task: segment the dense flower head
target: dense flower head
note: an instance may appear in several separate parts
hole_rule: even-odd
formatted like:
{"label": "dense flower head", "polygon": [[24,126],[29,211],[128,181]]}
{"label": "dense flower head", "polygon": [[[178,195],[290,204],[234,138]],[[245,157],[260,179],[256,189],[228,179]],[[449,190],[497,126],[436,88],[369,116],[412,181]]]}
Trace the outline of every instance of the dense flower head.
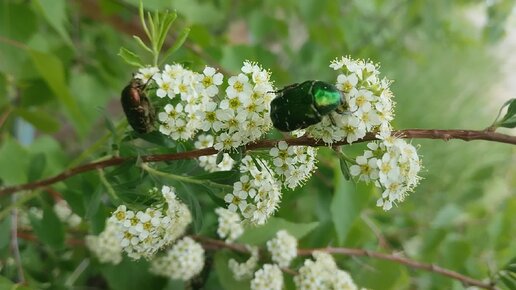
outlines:
{"label": "dense flower head", "polygon": [[[214,137],[212,144],[218,150],[235,148],[258,139],[271,128],[271,122],[269,116],[270,102],[274,95],[274,91],[269,72],[263,69],[255,63],[245,61],[239,75],[229,77],[225,91],[220,89],[224,82],[223,75],[211,67],[205,67],[201,74],[188,69],[179,64],[166,65],[162,71],[151,68],[140,69],[142,70],[135,76],[145,81],[150,75],[156,86],[156,97],[165,98],[169,101],[158,115],[158,119],[160,123],[159,131],[175,140],[189,140],[195,137],[198,132],[206,132]],[[208,169],[213,170],[212,163],[205,160]]]}
{"label": "dense flower head", "polygon": [[250,286],[251,290],[279,290],[283,289],[283,276],[281,270],[278,266],[279,265],[264,264],[262,268],[255,272],[254,277],[251,281],[251,285]]}
{"label": "dense flower head", "polygon": [[270,79],[270,73],[254,63],[247,61],[242,66],[241,73],[228,79],[228,85],[225,91],[226,94],[215,111],[216,120],[211,124],[211,128],[217,133],[214,145],[215,149],[219,150],[235,148],[253,141],[257,140],[270,129],[272,124],[269,117],[270,103],[274,96],[274,88]]}
{"label": "dense flower head", "polygon": [[220,238],[225,239],[226,242],[230,243],[234,241],[243,234],[244,230],[241,220],[240,216],[236,213],[226,209],[222,208],[217,208],[215,211],[218,216],[218,224],[217,233]]}
{"label": "dense flower head", "polygon": [[143,211],[136,211],[128,210],[125,205],[119,206],[109,219],[108,223],[112,223],[116,225],[117,237],[123,249],[130,258],[137,259],[143,257],[149,259],[161,248],[171,243],[183,234],[192,219],[191,214],[186,205],[177,199],[173,188],[164,185],[161,190],[163,196],[166,202],[166,211],[163,206],[157,207],[150,207]]}
{"label": "dense flower head", "polygon": [[377,201],[377,206],[381,207],[385,210],[391,209],[393,204],[403,201],[405,197],[410,193],[419,182],[420,178],[418,174],[421,168],[420,160],[415,147],[404,140],[385,133],[378,135],[382,142],[372,142],[367,145],[368,149],[360,156],[355,159],[357,164],[350,166],[350,171],[351,175],[356,176],[361,180],[368,182],[374,181],[375,185],[382,190],[382,195]]}
{"label": "dense flower head", "polygon": [[356,290],[357,287],[347,272],[339,269],[336,264],[331,255],[327,253],[315,251],[312,255],[315,260],[307,259],[299,270],[299,274],[293,278],[297,289],[302,290],[324,290],[331,289],[352,290]]}
{"label": "dense flower head", "polygon": [[[199,162],[199,166],[201,166],[205,170],[209,172],[224,171],[231,170],[234,164],[234,160],[230,156],[228,153],[223,153],[223,157],[221,162],[217,164],[217,155],[202,156],[198,157]],[[200,134],[197,136],[197,140],[194,144],[195,148],[200,149],[212,147],[214,143],[214,139],[213,135],[207,134]]]}
{"label": "dense flower head", "polygon": [[347,57],[342,57],[333,61],[330,67],[339,72],[337,79],[336,87],[343,92],[345,99],[343,106],[338,111],[325,116],[321,122],[308,128],[307,131],[310,136],[317,139],[321,139],[326,143],[330,144],[334,142],[345,140],[350,143],[364,137],[367,132],[391,131],[390,121],[394,119],[394,103],[392,99],[393,96],[390,90],[390,81],[386,79],[380,79],[377,65],[363,60],[354,60]]}
{"label": "dense flower head", "polygon": [[234,183],[232,193],[229,193],[223,198],[228,205],[228,209],[233,212],[238,212],[243,216],[244,220],[253,224],[264,224],[269,217],[275,212],[281,199],[280,183],[273,174],[266,161],[262,159],[252,157],[248,155],[241,160],[240,169],[241,175],[240,180]]}
{"label": "dense flower head", "polygon": [[268,241],[266,245],[268,250],[271,254],[272,260],[282,268],[288,267],[290,263],[297,255],[297,241],[295,237],[291,236],[288,232],[284,230],[280,230],[273,239]]}
{"label": "dense flower head", "polygon": [[242,280],[251,278],[258,264],[259,255],[259,251],[258,247],[251,246],[247,245],[247,250],[252,254],[246,261],[242,263],[238,263],[235,259],[230,259],[228,262],[228,266],[232,273],[235,280]]}
{"label": "dense flower head", "polygon": [[185,281],[190,279],[201,272],[204,266],[204,250],[202,246],[189,237],[184,237],[184,238],[176,242],[172,248],[168,250],[165,256],[159,257],[152,260],[150,270],[153,273],[162,276]]}
{"label": "dense flower head", "polygon": [[98,236],[90,235],[86,236],[86,245],[90,251],[94,253],[94,254],[101,263],[110,263],[115,265],[120,263],[122,259],[122,247],[117,237],[117,227],[115,223],[107,221],[106,227]]}
{"label": "dense flower head", "polygon": [[270,149],[269,154],[272,158],[273,167],[274,171],[283,182],[283,186],[293,189],[303,184],[312,174],[316,168],[316,162],[317,148],[308,146],[290,146],[284,141],[280,141],[276,146]]}

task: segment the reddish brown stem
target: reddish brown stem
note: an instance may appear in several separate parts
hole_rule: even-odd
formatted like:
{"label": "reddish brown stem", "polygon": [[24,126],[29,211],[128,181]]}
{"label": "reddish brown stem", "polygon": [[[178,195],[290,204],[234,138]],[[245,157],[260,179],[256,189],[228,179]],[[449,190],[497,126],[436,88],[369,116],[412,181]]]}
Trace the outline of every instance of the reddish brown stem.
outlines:
{"label": "reddish brown stem", "polygon": [[[314,249],[298,249],[298,256],[306,256],[310,255],[315,251],[320,251],[332,254],[340,254],[350,256],[363,256],[378,259],[391,261],[411,268],[424,270],[442,275],[460,281],[464,284],[470,286],[475,286],[486,289],[496,289],[494,284],[483,282],[448,269],[443,268],[436,265],[423,263],[406,258],[399,255],[382,253],[356,248],[318,248]],[[240,252],[249,252],[243,245],[237,244],[229,244],[219,240],[196,236],[195,239],[204,245],[208,245],[209,248],[214,249],[228,249]]]}
{"label": "reddish brown stem", "polygon": [[[458,139],[466,141],[479,140],[483,140],[503,143],[516,145],[516,136],[512,136],[494,132],[469,130],[435,130],[413,129],[394,131],[393,134],[401,138],[440,139],[447,141],[451,139]],[[59,174],[52,177],[34,182],[12,186],[5,187],[0,190],[0,196],[9,194],[23,190],[31,190],[47,186],[64,180],[78,174],[98,169],[110,167],[119,165],[125,162],[135,162],[138,157],[114,157],[105,160],[82,165],[66,170]],[[213,147],[191,151],[167,154],[147,155],[138,158],[143,162],[154,162],[197,158],[201,156],[217,154],[217,152]],[[319,146],[327,146],[324,142],[304,137],[284,140],[290,145]],[[279,140],[262,140],[245,146],[245,150],[251,150],[271,148],[276,145]],[[367,134],[365,137],[355,142],[356,143],[371,141],[377,139],[374,134]],[[349,143],[342,141],[332,145],[345,145]]]}
{"label": "reddish brown stem", "polygon": [[356,248],[337,248],[327,247],[329,248],[307,249],[298,249],[298,256],[305,256],[310,255],[315,251],[321,251],[332,254],[340,254],[350,256],[362,256],[395,262],[407,266],[411,268],[420,269],[436,273],[460,281],[464,284],[470,286],[475,286],[487,289],[496,289],[494,284],[490,283],[486,283],[461,274],[457,272],[437,266],[438,265],[418,262],[396,254],[388,254],[370,251],[368,250]]}

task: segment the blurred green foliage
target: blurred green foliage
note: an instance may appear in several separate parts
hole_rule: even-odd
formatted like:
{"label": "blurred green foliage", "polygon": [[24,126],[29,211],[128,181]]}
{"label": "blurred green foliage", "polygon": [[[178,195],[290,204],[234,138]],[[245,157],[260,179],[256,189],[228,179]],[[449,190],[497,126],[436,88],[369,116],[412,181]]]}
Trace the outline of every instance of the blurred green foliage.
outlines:
{"label": "blurred green foliage", "polygon": [[[245,59],[256,61],[270,70],[277,87],[308,79],[332,80],[335,76],[328,67],[330,60],[342,55],[365,58],[381,63],[383,75],[395,81],[393,88],[397,103],[395,128],[480,129],[489,126],[504,100],[490,90],[502,77],[499,68],[507,56],[493,53],[492,47],[504,39],[504,32],[515,1],[435,0],[369,0],[357,1],[313,0],[296,1],[168,0],[145,0],[146,9],[176,9],[178,14],[176,37],[183,27],[191,26],[189,40],[169,61],[183,63],[197,70],[209,64],[235,74]],[[190,149],[156,136],[137,146],[130,146],[123,142],[124,124],[118,95],[135,70],[116,55],[121,46],[141,52],[130,34],[140,34],[137,15],[137,1],[87,0],[72,1],[58,0],[1,0],[0,5],[0,117],[0,152],[0,181],[2,185],[12,185],[51,176],[75,164],[112,154],[116,144],[122,156],[183,151]],[[504,267],[516,254],[516,165],[514,148],[496,143],[429,140],[415,140],[423,157],[423,181],[414,193],[402,204],[387,213],[375,207],[375,188],[344,181],[333,151],[320,150],[319,172],[300,190],[285,193],[277,217],[263,228],[254,229],[241,238],[241,242],[265,240],[279,227],[291,229],[301,238],[300,247],[346,246],[388,252],[403,252],[413,259],[443,266],[479,279],[486,278]],[[36,206],[44,209],[43,220],[30,219],[38,242],[20,240],[22,263],[30,289],[65,289],[73,276],[73,286],[136,290],[140,284],[153,289],[177,289],[184,286],[176,281],[166,281],[147,273],[148,263],[125,261],[118,267],[100,265],[94,260],[77,278],[74,274],[87,255],[85,248],[65,246],[65,228],[51,211],[51,199],[47,191],[40,191],[39,196],[20,209]],[[456,281],[427,272],[417,271],[389,262],[338,256],[338,265],[349,271],[359,285],[373,289],[463,289]],[[77,214],[84,218],[92,232],[100,232],[113,204],[105,202],[105,188],[95,171],[55,185]],[[105,171],[106,177],[125,202],[145,203],[147,189],[162,181],[143,174],[132,163]],[[216,219],[210,214],[216,206],[205,192],[208,188],[177,183],[195,214],[195,233],[214,234]],[[242,289],[224,266],[232,254],[226,251],[215,254],[215,269],[208,280],[207,289]],[[4,211],[0,229],[0,250],[2,266],[0,285],[8,285],[17,278],[8,243],[9,224]],[[163,163],[161,170],[200,176],[193,161],[186,160]],[[22,120],[36,128],[35,141],[28,146],[17,142],[16,124]],[[4,195],[1,200],[2,211],[14,200]],[[364,145],[354,145],[344,151],[357,152]],[[486,19],[485,24],[474,24],[474,19]],[[66,233],[68,238],[80,233]]]}

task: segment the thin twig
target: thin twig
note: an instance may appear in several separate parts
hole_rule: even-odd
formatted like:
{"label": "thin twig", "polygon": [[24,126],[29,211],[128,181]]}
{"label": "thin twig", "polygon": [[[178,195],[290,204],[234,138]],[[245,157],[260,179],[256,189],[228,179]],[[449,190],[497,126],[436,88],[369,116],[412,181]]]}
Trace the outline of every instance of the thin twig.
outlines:
{"label": "thin twig", "polygon": [[[298,249],[298,256],[309,256],[315,251],[320,251],[332,254],[340,254],[350,256],[363,256],[377,259],[386,260],[401,264],[411,268],[419,269],[439,274],[460,281],[466,285],[475,286],[486,289],[496,289],[494,284],[484,282],[442,267],[432,264],[421,263],[395,254],[388,254],[376,252],[358,248],[335,248],[327,247],[329,248]],[[246,247],[240,244],[225,243],[224,241],[216,240],[204,237],[195,236],[194,239],[211,249],[229,249],[234,251],[247,253],[248,251]]]}
{"label": "thin twig", "polygon": [[480,287],[486,289],[496,289],[494,284],[490,283],[486,283],[476,279],[466,276],[454,271],[432,264],[418,262],[396,254],[388,254],[376,252],[358,248],[338,248],[328,247],[326,248],[302,249],[298,249],[298,255],[301,256],[311,255],[315,251],[321,251],[332,254],[340,254],[350,256],[362,256],[395,262],[407,266],[411,268],[420,269],[439,274],[460,281],[466,285]]}
{"label": "thin twig", "polygon": [[[466,141],[481,140],[511,144],[516,145],[516,136],[512,136],[494,132],[470,130],[435,130],[413,129],[393,131],[393,135],[403,138],[408,139],[414,138],[419,139],[439,139],[447,141],[453,139],[458,139]],[[104,160],[90,163],[68,169],[55,176],[37,181],[18,185],[5,187],[0,190],[0,196],[10,194],[22,190],[31,190],[53,184],[67,179],[78,174],[98,169],[120,165],[126,162],[136,162],[137,157],[114,157]],[[202,156],[217,154],[218,152],[212,147],[208,148],[176,153],[151,155],[140,156],[140,161],[145,163],[175,160],[192,159]],[[327,146],[324,142],[305,137],[284,140],[290,145],[297,146]],[[276,145],[280,140],[262,140],[245,146],[244,151],[270,148]],[[357,143],[378,140],[374,134],[369,133],[363,138],[353,143]],[[343,140],[332,145],[344,145],[349,144]]]}

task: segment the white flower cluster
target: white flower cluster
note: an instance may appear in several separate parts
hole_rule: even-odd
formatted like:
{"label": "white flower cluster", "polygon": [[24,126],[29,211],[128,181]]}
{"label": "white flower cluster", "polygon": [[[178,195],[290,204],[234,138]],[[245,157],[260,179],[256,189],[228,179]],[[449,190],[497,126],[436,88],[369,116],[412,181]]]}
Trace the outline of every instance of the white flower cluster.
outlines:
{"label": "white flower cluster", "polygon": [[278,266],[279,265],[264,264],[262,268],[255,272],[254,277],[251,281],[251,285],[250,286],[251,290],[279,290],[283,289],[283,276],[281,270]]}
{"label": "white flower cluster", "polygon": [[136,259],[143,257],[149,259],[161,248],[171,243],[184,233],[186,227],[190,224],[192,219],[191,214],[186,205],[176,199],[176,196],[173,188],[167,186],[163,186],[161,191],[165,199],[168,207],[165,211],[163,208],[154,207],[148,208],[144,211],[135,212],[127,209],[125,205],[120,205],[108,220],[117,226],[117,236],[123,249],[131,258]]}
{"label": "white flower cluster", "polygon": [[153,72],[152,78],[157,86],[156,95],[161,98],[169,97],[170,101],[158,115],[160,123],[159,131],[175,140],[188,140],[193,138],[198,131],[211,132],[215,133],[214,147],[218,150],[235,148],[258,139],[272,126],[269,117],[270,102],[274,96],[274,89],[270,80],[269,72],[261,68],[257,64],[245,61],[241,73],[229,78],[225,94],[219,103],[213,98],[219,95],[219,88],[223,83],[223,75],[211,67],[206,67],[202,74],[191,71],[179,64],[165,65],[164,70],[160,72],[153,68],[141,69],[139,74],[135,76],[143,81]]}
{"label": "white flower cluster", "polygon": [[[228,153],[224,153],[223,158],[221,162],[217,164],[217,155],[203,156],[198,157],[199,165],[203,168],[208,172],[224,171],[231,170],[234,164],[234,160],[230,156]],[[207,134],[201,134],[197,138],[197,140],[194,144],[195,148],[200,149],[211,147],[214,145],[214,136]]]}
{"label": "white flower cluster", "polygon": [[55,203],[53,208],[55,213],[62,222],[66,222],[70,227],[75,227],[79,225],[81,223],[82,219],[77,215],[73,213],[68,204],[64,199],[62,199]]}
{"label": "white flower cluster", "polygon": [[286,230],[281,230],[276,233],[276,237],[266,243],[268,251],[271,253],[272,259],[278,265],[283,268],[288,267],[290,263],[297,255],[297,239],[289,234]]}
{"label": "white flower cluster", "polygon": [[[251,156],[247,155],[241,160],[240,171],[242,174],[239,181],[234,183],[232,193],[229,193],[223,198],[228,205],[228,209],[233,212],[240,212],[245,220],[253,224],[264,224],[269,217],[275,212],[281,199],[281,194],[279,181],[275,178],[266,161],[257,158],[253,160]],[[256,167],[258,163],[260,168]]]}
{"label": "white flower cluster", "polygon": [[228,262],[228,267],[232,272],[235,280],[242,280],[251,278],[258,264],[259,255],[259,251],[258,247],[246,245],[247,248],[251,255],[248,260],[242,263],[238,263],[235,259],[230,259]]}
{"label": "white flower cluster", "polygon": [[209,119],[213,120],[211,127],[217,134],[215,140],[214,149],[219,150],[236,148],[244,144],[257,140],[271,128],[272,123],[269,116],[270,107],[270,103],[274,96],[274,89],[270,79],[270,73],[257,65],[257,64],[246,61],[241,69],[242,73],[238,75],[229,78],[225,97],[219,104],[217,109],[205,114],[211,113],[213,117],[211,119],[206,116],[207,122]]}
{"label": "white flower cluster", "polygon": [[154,274],[162,276],[185,281],[190,279],[201,272],[204,266],[204,250],[202,246],[189,237],[185,237],[175,243],[173,247],[169,249],[166,255],[152,260],[150,270]]}
{"label": "white flower cluster", "polygon": [[354,176],[358,176],[360,180],[367,182],[374,181],[376,186],[383,190],[382,195],[377,201],[377,206],[381,207],[385,210],[391,209],[393,204],[397,202],[402,202],[409,192],[413,191],[414,187],[419,183],[420,178],[418,174],[421,168],[419,157],[415,147],[404,140],[385,134],[377,136],[382,139],[382,143],[372,142],[366,146],[371,150],[366,150],[363,155],[356,157],[356,164],[350,167],[350,173]]}
{"label": "white flower cluster", "polygon": [[344,139],[349,143],[353,142],[364,137],[367,132],[391,131],[390,121],[394,118],[394,103],[392,99],[393,95],[389,88],[391,83],[388,79],[379,79],[379,71],[375,64],[361,60],[355,60],[345,57],[333,61],[330,67],[341,73],[337,79],[336,87],[344,93],[345,99],[344,107],[338,110],[342,112],[347,111],[351,113],[341,114],[336,112],[324,117],[321,122],[308,128],[307,131],[310,136],[317,139],[321,139],[326,143],[330,144]]}
{"label": "white flower cluster", "polygon": [[217,233],[219,237],[225,239],[226,243],[230,243],[234,241],[243,234],[244,230],[241,221],[240,216],[236,213],[223,208],[217,208],[215,211],[218,216],[218,224]]}
{"label": "white flower cluster", "polygon": [[165,65],[164,70],[154,74],[153,79],[158,87],[156,91],[156,95],[161,98],[169,97],[170,101],[164,108],[165,111],[158,114],[158,118],[161,123],[159,130],[162,133],[169,136],[174,140],[188,140],[194,137],[195,133],[203,126],[203,119],[199,117],[209,108],[214,105],[212,99],[218,92],[218,86],[222,85],[223,77],[221,73],[217,73],[215,69],[210,67],[206,67],[202,74],[197,73],[187,69],[178,63],[171,65]]}
{"label": "white flower cluster", "polygon": [[329,289],[352,290],[356,290],[357,287],[348,273],[338,268],[332,256],[327,253],[315,251],[312,255],[315,259],[315,261],[309,259],[305,260],[304,265],[299,270],[299,274],[293,278],[297,289],[301,290],[316,289],[324,290]]}
{"label": "white flower cluster", "polygon": [[98,260],[102,263],[110,263],[116,265],[120,263],[122,259],[122,247],[119,240],[117,236],[117,226],[112,222],[108,221],[106,224],[106,228],[97,236],[91,235],[86,236],[86,245],[90,251],[94,253]]}
{"label": "white flower cluster", "polygon": [[291,189],[293,189],[304,183],[312,174],[316,167],[316,162],[317,148],[308,146],[290,146],[284,141],[280,141],[276,146],[270,149],[269,154],[272,158],[272,161],[274,165],[274,171],[280,178],[283,182],[283,185]]}

